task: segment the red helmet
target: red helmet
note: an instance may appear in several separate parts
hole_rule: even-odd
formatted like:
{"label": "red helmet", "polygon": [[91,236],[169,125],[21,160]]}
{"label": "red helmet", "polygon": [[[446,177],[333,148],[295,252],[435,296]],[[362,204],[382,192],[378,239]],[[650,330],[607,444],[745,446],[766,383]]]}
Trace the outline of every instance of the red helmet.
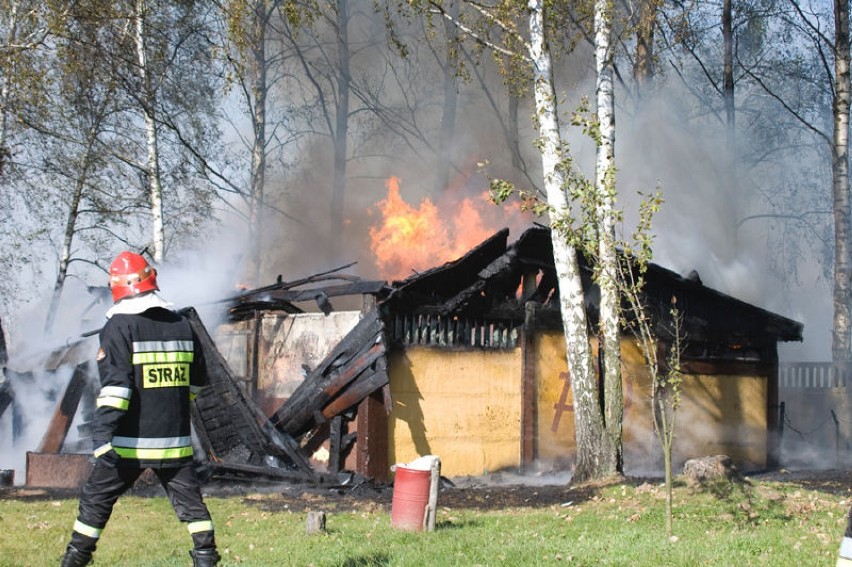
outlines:
{"label": "red helmet", "polygon": [[141,255],[126,251],[119,254],[111,264],[109,270],[109,283],[115,303],[126,297],[131,297],[147,291],[159,290],[156,280],[156,272]]}

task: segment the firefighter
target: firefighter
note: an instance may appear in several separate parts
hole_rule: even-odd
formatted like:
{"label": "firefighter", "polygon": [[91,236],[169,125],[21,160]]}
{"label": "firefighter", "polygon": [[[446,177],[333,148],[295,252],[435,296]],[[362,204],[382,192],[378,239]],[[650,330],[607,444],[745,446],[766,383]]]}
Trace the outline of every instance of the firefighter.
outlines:
{"label": "firefighter", "polygon": [[187,319],[174,312],[158,293],[156,272],[141,255],[122,251],[110,265],[109,281],[114,303],[107,313],[107,322],[101,331],[97,362],[101,385],[93,425],[94,467],[81,493],[77,518],[61,566],[66,567],[84,566],[89,563],[118,498],[131,487],[145,469],[152,469],[166,492],[179,520],[186,525],[193,541],[193,566],[215,566],[220,558],[217,553],[211,516],[203,500],[193,463],[190,422],[190,401],[207,382],[200,344]]}

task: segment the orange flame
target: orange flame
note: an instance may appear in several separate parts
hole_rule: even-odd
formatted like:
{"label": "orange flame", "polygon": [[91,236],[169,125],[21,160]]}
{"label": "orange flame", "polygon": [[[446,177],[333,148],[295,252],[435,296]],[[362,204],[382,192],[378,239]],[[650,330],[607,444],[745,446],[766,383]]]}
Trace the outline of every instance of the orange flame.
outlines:
{"label": "orange flame", "polygon": [[378,272],[383,277],[389,279],[403,279],[415,272],[425,270],[459,258],[499,230],[502,226],[493,226],[485,220],[485,212],[492,208],[492,216],[500,216],[500,209],[492,204],[486,191],[481,199],[463,198],[460,202],[448,203],[442,207],[437,206],[428,198],[424,198],[416,209],[400,196],[399,178],[391,177],[386,182],[388,193],[386,198],[375,205],[382,218],[369,229],[370,246]]}

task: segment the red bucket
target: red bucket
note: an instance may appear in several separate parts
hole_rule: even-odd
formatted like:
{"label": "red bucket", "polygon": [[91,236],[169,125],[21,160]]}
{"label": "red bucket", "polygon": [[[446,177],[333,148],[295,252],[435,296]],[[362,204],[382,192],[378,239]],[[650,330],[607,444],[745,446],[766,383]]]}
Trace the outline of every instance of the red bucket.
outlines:
{"label": "red bucket", "polygon": [[424,526],[424,518],[429,498],[431,479],[431,471],[407,468],[397,464],[395,471],[391,517],[391,525],[397,528],[410,531],[422,531]]}

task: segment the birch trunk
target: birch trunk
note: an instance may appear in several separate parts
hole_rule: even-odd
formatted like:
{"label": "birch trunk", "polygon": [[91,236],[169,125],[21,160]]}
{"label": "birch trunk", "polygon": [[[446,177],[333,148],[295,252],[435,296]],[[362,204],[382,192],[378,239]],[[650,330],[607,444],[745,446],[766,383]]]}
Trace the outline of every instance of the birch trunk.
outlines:
{"label": "birch trunk", "polygon": [[599,227],[598,237],[600,304],[600,324],[603,354],[604,406],[605,426],[612,444],[611,460],[603,460],[601,473],[612,474],[622,470],[622,441],[623,397],[619,324],[620,312],[620,300],[617,287],[617,261],[615,245],[615,203],[616,199],[614,154],[615,148],[615,123],[611,35],[612,24],[609,0],[595,0],[595,40],[597,117],[600,129],[600,137],[598,141],[595,178],[597,197],[596,201]]}
{"label": "birch trunk", "polygon": [[633,71],[637,86],[637,95],[640,100],[653,82],[655,72],[654,63],[654,35],[656,19],[657,0],[638,0],[634,24],[636,31],[636,41],[635,58]]}
{"label": "birch trunk", "polygon": [[346,173],[348,146],[348,135],[349,103],[351,79],[350,64],[350,54],[348,38],[349,13],[348,0],[338,0],[337,4],[338,52],[338,102],[336,112],[336,124],[334,136],[334,160],[333,191],[331,207],[331,232],[335,255],[340,253],[343,228],[346,181]]}
{"label": "birch trunk", "polygon": [[[11,91],[10,80],[10,73],[11,69],[0,69],[0,97],[0,175],[2,175],[6,159],[9,157],[6,153],[6,144],[8,123],[9,99]],[[18,20],[18,16],[19,2],[11,2],[10,9],[6,17],[8,21],[8,28],[5,45],[10,46],[16,43]]]}
{"label": "birch trunk", "polygon": [[850,62],[849,7],[848,0],[834,0],[835,28],[835,88],[833,150],[832,154],[833,196],[833,205],[835,233],[834,289],[833,293],[834,311],[832,353],[833,360],[837,362],[850,360],[850,270],[850,187],[848,173],[848,147],[850,96]]}
{"label": "birch trunk", "polygon": [[[598,389],[592,362],[582,284],[576,250],[567,243],[566,237],[554,229],[552,240],[566,344],[567,361],[572,383],[577,455],[577,461],[573,477],[573,482],[581,482],[597,477],[612,453],[610,440],[605,431],[600,408]],[[559,166],[561,159],[561,144],[550,56],[545,41],[543,0],[530,0],[529,5],[530,54],[533,62],[535,110],[539,132],[545,193],[556,215],[567,213],[568,205],[564,190],[564,178]]]}
{"label": "birch trunk", "polygon": [[164,240],[162,189],[160,175],[157,125],[156,124],[156,95],[153,89],[147,60],[146,29],[146,15],[147,9],[145,0],[137,0],[136,9],[136,38],[137,60],[140,81],[143,91],[142,96],[146,138],[148,190],[152,216],[152,257],[155,263],[162,263],[164,255]]}
{"label": "birch trunk", "polygon": [[54,325],[71,258],[73,239],[77,229],[77,220],[79,216],[80,205],[94,156],[93,151],[99,128],[96,123],[89,129],[84,150],[80,160],[80,168],[74,184],[74,188],[69,206],[63,237],[63,241],[59,253],[59,262],[58,271],[45,324],[45,331],[49,333]]}
{"label": "birch trunk", "polygon": [[731,0],[723,0],[722,23],[723,47],[723,90],[724,104],[726,112],[726,129],[728,141],[728,150],[732,156],[736,154],[734,146],[735,116],[734,82],[733,73],[732,1]]}
{"label": "birch trunk", "polygon": [[[458,31],[456,26],[449,20],[445,20],[445,29],[447,45],[447,50],[443,68],[444,94],[440,133],[439,161],[436,178],[436,190],[441,191],[448,187],[453,153],[453,141],[455,137],[458,91],[456,75],[458,67],[458,51],[459,47],[457,43]],[[453,2],[449,8],[449,13],[453,21],[458,20],[459,8],[459,2]]]}
{"label": "birch trunk", "polygon": [[260,276],[262,243],[266,160],[266,108],[268,87],[265,36],[267,18],[265,0],[255,0],[254,17],[250,43],[251,55],[251,94],[254,104],[252,111],[253,133],[249,209],[249,253],[247,271],[247,277],[251,285],[257,284]]}

